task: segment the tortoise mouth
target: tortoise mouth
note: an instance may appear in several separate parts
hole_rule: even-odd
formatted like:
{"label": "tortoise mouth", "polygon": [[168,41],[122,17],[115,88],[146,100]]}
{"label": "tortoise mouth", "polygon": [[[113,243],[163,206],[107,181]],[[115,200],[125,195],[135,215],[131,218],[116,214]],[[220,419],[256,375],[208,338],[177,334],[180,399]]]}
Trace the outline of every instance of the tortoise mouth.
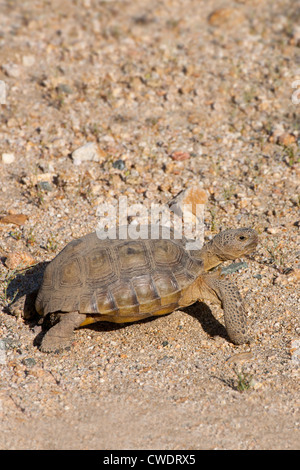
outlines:
{"label": "tortoise mouth", "polygon": [[252,253],[256,248],[258,243],[258,237],[255,237],[255,239],[251,240],[247,246],[245,251],[245,255],[246,254]]}

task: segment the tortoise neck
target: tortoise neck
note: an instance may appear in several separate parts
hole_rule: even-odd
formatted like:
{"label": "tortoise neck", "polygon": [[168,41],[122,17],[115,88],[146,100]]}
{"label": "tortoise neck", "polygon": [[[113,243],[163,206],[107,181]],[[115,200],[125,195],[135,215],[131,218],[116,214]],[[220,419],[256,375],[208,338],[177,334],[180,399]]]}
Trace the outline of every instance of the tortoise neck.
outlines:
{"label": "tortoise neck", "polygon": [[212,244],[213,243],[209,242],[200,249],[197,254],[197,258],[201,258],[203,260],[204,266],[204,270],[207,271],[217,266],[221,263],[222,263],[222,259],[218,256],[213,248]]}

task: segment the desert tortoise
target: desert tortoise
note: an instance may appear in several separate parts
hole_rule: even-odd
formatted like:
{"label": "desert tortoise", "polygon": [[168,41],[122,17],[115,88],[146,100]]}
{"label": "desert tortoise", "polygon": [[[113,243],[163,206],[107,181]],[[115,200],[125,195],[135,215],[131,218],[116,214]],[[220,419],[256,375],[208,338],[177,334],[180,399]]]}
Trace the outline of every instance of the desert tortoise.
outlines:
{"label": "desert tortoise", "polygon": [[107,321],[120,323],[137,321],[152,316],[163,315],[201,300],[207,300],[221,304],[224,310],[225,324],[230,340],[236,344],[241,344],[249,341],[246,325],[246,316],[241,297],[235,284],[225,279],[218,272],[206,273],[225,260],[233,260],[251,252],[255,249],[258,239],[256,232],[248,227],[221,232],[199,250],[186,250],[186,239],[166,239],[162,235],[157,239],[99,239],[95,232],[78,239],[72,241],[47,265],[35,305],[37,311],[42,317],[53,318],[52,326],[42,339],[41,350],[47,352],[58,350],[66,346],[72,337],[73,329],[99,321]]}

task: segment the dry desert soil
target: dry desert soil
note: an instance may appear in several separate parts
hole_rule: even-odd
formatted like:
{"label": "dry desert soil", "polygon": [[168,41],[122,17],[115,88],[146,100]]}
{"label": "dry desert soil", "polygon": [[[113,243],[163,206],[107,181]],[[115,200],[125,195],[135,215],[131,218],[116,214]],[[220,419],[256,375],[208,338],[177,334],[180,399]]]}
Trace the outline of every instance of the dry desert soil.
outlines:
{"label": "dry desert soil", "polygon": [[[300,125],[300,8],[295,0],[58,0],[30,0],[19,2],[4,0],[0,3],[0,246],[1,305],[0,316],[0,449],[148,449],[177,450],[228,449],[300,449],[299,381],[300,347],[299,303],[300,259],[299,233]],[[245,300],[253,344],[234,347],[227,337],[221,307],[200,303],[166,316],[125,325],[102,323],[76,330],[71,347],[59,354],[44,354],[37,348],[42,327],[32,320],[26,321],[12,304],[39,285],[44,267],[68,242],[95,230],[98,222],[97,208],[105,203],[116,204],[120,196],[127,196],[129,204],[165,204],[181,191],[199,184],[209,197],[205,209],[205,240],[226,228],[254,227],[260,235],[257,251],[238,265],[226,262],[226,275],[236,282]]]}

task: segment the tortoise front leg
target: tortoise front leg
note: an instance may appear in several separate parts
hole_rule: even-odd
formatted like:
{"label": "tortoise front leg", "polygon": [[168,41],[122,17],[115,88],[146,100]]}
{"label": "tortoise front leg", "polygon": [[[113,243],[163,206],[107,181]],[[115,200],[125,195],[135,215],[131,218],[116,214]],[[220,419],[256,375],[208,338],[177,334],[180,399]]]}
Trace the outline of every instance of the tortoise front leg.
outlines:
{"label": "tortoise front leg", "polygon": [[87,316],[76,311],[73,312],[63,313],[59,316],[59,321],[54,326],[50,328],[44,336],[41,344],[40,349],[43,352],[52,352],[66,348],[71,340],[73,333],[74,329],[78,328]]}
{"label": "tortoise front leg", "polygon": [[247,329],[247,323],[246,314],[242,298],[236,285],[230,281],[228,281],[218,276],[207,274],[209,275],[202,275],[205,282],[215,293],[221,302],[224,313],[225,324],[227,332],[231,340],[235,344],[242,344],[251,342],[251,338],[248,336]]}

